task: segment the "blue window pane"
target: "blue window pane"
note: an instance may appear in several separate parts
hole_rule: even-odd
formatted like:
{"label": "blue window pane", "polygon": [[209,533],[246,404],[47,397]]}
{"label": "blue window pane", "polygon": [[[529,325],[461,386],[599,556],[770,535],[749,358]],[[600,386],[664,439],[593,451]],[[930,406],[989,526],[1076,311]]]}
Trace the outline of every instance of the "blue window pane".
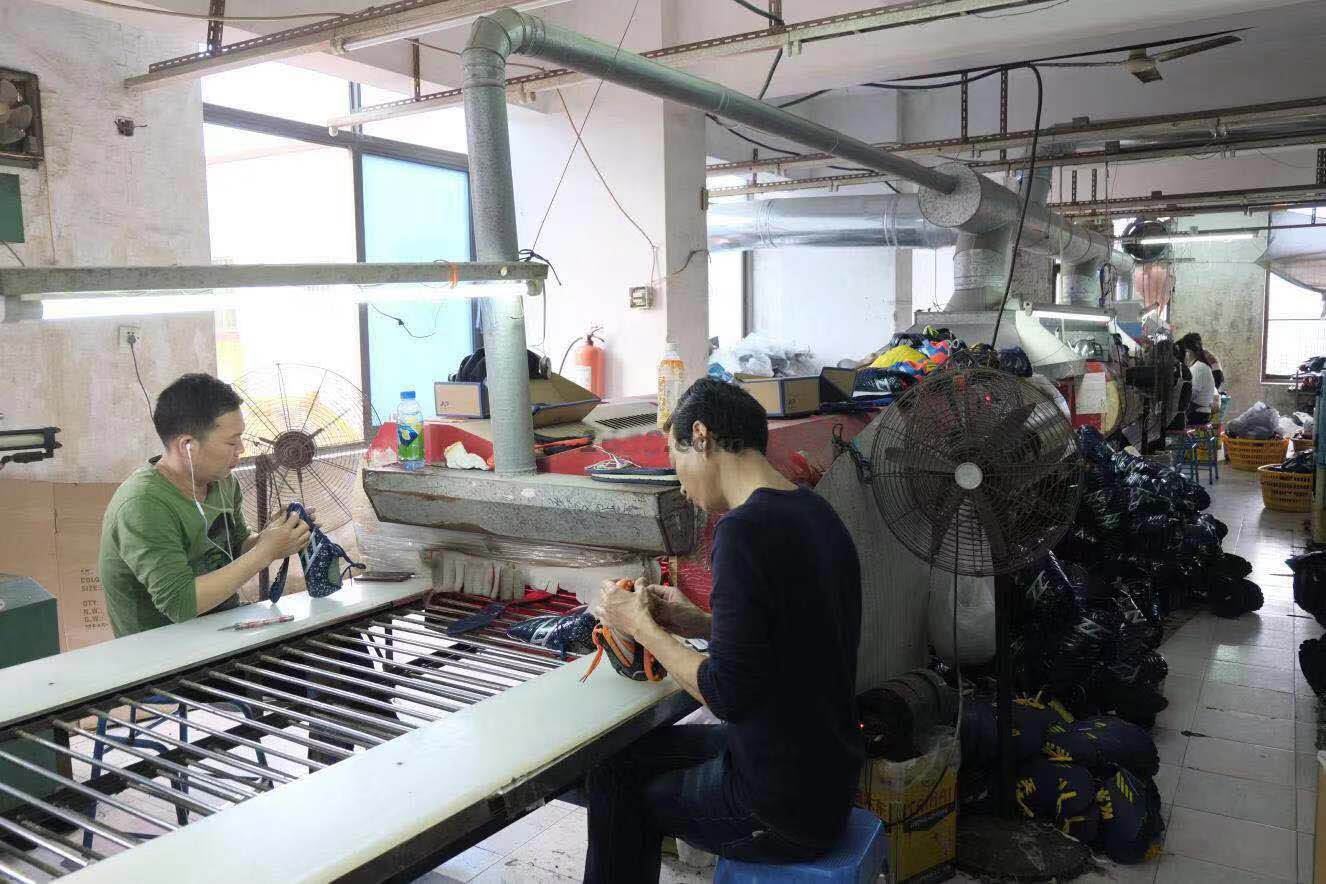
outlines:
{"label": "blue window pane", "polygon": [[[449,260],[466,261],[472,256],[467,173],[390,158],[367,156],[363,157],[364,237],[366,260],[372,262]],[[439,287],[437,301],[374,302],[367,305],[369,381],[372,403],[379,420],[389,420],[404,389],[414,388],[425,416],[435,416],[433,382],[446,379],[473,348],[474,325],[470,300],[452,296],[445,287]]]}

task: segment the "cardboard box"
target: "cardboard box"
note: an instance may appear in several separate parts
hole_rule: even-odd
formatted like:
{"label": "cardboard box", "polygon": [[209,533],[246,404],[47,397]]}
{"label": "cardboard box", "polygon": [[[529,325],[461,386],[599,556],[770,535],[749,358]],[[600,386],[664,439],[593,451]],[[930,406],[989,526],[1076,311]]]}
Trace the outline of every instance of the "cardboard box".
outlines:
{"label": "cardboard box", "polygon": [[61,652],[113,639],[97,564],[102,517],[117,483],[57,483],[21,480],[0,480],[0,499],[6,503],[0,514],[0,571],[32,577],[57,599]]}
{"label": "cardboard box", "polygon": [[820,408],[820,377],[816,376],[781,378],[755,378],[737,375],[735,381],[755,398],[764,408],[769,418],[787,418],[804,416],[815,413]]}
{"label": "cardboard box", "polygon": [[883,759],[867,760],[863,770],[858,804],[876,814],[884,822],[888,832],[890,857],[887,878],[889,884],[924,884],[947,880],[953,876],[956,862],[956,782],[959,759],[953,748],[953,737],[948,735],[939,739],[931,751],[920,758],[905,762],[891,762]]}
{"label": "cardboard box", "polygon": [[[553,372],[548,378],[530,379],[529,385],[534,427],[540,427],[579,422],[602,402],[590,391]],[[478,382],[435,382],[435,404],[439,417],[468,418],[489,418],[490,414],[486,385]]]}
{"label": "cardboard box", "polygon": [[490,417],[487,389],[483,382],[472,382],[450,381],[448,382],[435,382],[435,410],[438,417],[483,419]]}

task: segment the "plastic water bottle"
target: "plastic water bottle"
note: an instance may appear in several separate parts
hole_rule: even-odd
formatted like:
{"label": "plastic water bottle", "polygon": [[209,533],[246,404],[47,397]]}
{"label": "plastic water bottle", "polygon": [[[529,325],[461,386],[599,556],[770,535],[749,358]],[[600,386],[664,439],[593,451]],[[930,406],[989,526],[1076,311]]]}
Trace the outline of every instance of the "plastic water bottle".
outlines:
{"label": "plastic water bottle", "polygon": [[423,416],[413,388],[401,391],[401,400],[396,411],[397,443],[398,462],[407,470],[416,470],[422,468],[425,462],[423,431]]}
{"label": "plastic water bottle", "polygon": [[675,343],[669,340],[666,344],[663,357],[658,366],[658,398],[657,425],[660,429],[664,427],[670,418],[684,390],[685,369]]}

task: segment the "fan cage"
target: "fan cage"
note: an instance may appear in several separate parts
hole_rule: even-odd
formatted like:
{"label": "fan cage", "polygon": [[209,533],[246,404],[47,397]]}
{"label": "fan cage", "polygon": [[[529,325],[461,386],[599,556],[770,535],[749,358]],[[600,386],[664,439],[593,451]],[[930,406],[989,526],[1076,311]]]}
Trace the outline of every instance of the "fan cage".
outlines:
{"label": "fan cage", "polygon": [[[1036,562],[1060,540],[1075,519],[1081,494],[1082,465],[1076,434],[1054,401],[1038,388],[1006,372],[983,368],[959,368],[938,371],[905,393],[881,415],[872,453],[874,498],[886,523],[906,548],[936,567],[970,577],[1009,573]],[[973,488],[958,484],[959,465],[974,464],[979,474],[967,467],[962,471],[980,480]]]}

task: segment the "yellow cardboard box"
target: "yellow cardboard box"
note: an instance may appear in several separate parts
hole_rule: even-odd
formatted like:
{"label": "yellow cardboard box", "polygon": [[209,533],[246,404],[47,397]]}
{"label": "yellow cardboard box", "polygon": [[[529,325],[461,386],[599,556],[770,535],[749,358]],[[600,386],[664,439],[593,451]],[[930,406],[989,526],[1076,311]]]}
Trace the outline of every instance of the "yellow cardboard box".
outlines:
{"label": "yellow cardboard box", "polygon": [[887,880],[891,884],[930,884],[952,878],[956,865],[956,786],[959,755],[954,749],[954,738],[948,734],[939,739],[927,755],[905,762],[893,762],[882,759],[868,760],[863,770],[858,805],[876,814],[885,824],[889,839],[890,856]]}

